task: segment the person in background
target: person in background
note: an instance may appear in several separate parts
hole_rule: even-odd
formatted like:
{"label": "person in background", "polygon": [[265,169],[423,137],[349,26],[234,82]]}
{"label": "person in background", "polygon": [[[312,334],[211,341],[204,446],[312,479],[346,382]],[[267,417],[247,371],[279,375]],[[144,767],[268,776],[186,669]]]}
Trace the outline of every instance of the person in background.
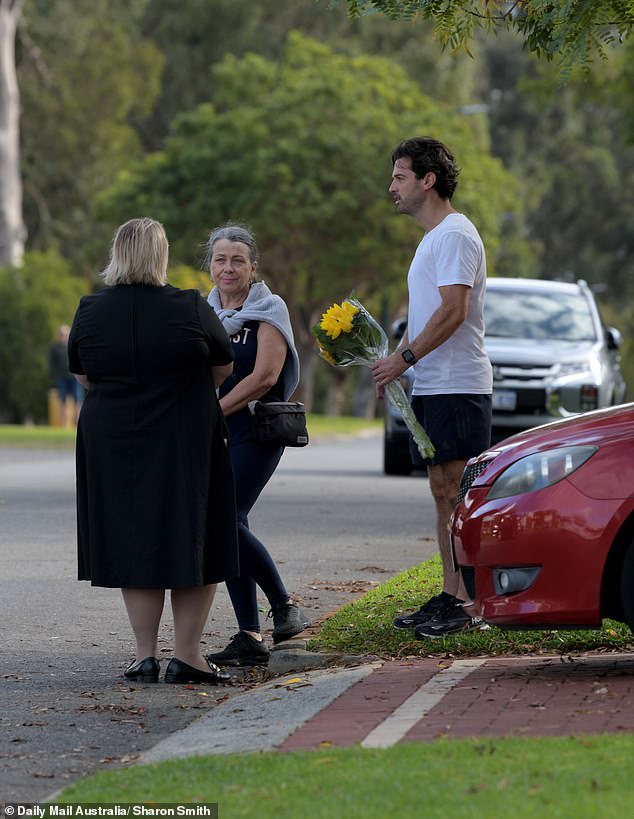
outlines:
{"label": "person in background", "polygon": [[466,461],[490,446],[492,402],[492,368],[484,346],[484,299],[486,279],[486,263],[484,245],[473,223],[451,205],[459,172],[455,157],[446,145],[431,137],[418,137],[401,142],[392,153],[392,180],[389,190],[398,212],[411,216],[425,231],[408,271],[409,302],[407,329],[396,351],[371,366],[380,398],[386,385],[413,366],[412,409],[437,450],[433,459],[424,461],[412,443],[413,462],[427,465],[430,487],[436,506],[438,544],[443,568],[443,591],[422,604],[418,610],[395,618],[396,629],[413,629],[416,639],[437,638],[479,626],[463,607],[469,600],[459,572],[454,569],[449,538],[449,524]]}
{"label": "person in background", "polygon": [[48,365],[51,381],[56,390],[59,401],[60,425],[65,428],[71,422],[69,398],[74,402],[74,413],[73,422],[77,424],[84,396],[85,390],[69,371],[68,350],[68,341],[70,330],[68,325],[64,324],[59,327],[56,341],[50,343],[48,350]]}
{"label": "person in background", "polygon": [[79,578],[101,587],[120,588],[136,641],[136,657],[124,673],[131,682],[158,682],[157,640],[166,592],[169,588],[174,627],[174,654],[165,671],[166,683],[225,683],[230,676],[203,658],[199,645],[218,582],[238,573],[236,517],[232,469],[225,438],[225,427],[215,388],[232,370],[233,348],[217,316],[196,290],[180,290],[167,284],[168,242],[162,224],[146,217],[125,222],[115,233],[109,263],[102,275],[107,286],[95,294],[82,298],[74,319],[69,342],[70,369],[88,390],[78,425],[76,450]]}
{"label": "person in background", "polygon": [[214,286],[208,298],[231,339],[235,358],[234,372],[222,384],[219,391],[220,405],[227,420],[230,436],[230,453],[234,471],[237,499],[240,576],[226,581],[240,630],[223,651],[208,655],[209,660],[220,665],[254,665],[267,663],[269,652],[262,638],[257,601],[257,587],[261,587],[269,602],[274,625],[272,636],[274,644],[287,640],[309,627],[310,623],[304,612],[292,602],[274,562],[265,546],[249,529],[248,515],[279,463],[283,452],[283,446],[263,445],[255,441],[248,403],[253,400],[272,401],[288,400],[296,388],[299,378],[299,364],[286,304],[279,296],[272,294],[265,282],[257,281],[258,250],[253,233],[245,226],[228,224],[212,231],[207,242],[205,263]]}

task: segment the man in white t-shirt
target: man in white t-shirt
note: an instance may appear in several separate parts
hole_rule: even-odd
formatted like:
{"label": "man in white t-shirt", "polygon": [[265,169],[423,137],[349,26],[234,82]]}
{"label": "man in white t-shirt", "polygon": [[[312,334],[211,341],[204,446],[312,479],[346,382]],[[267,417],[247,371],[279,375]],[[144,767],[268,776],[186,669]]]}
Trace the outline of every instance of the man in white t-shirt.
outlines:
{"label": "man in white t-shirt", "polygon": [[416,639],[439,637],[474,628],[479,624],[461,606],[468,598],[459,572],[454,571],[450,550],[449,521],[457,496],[465,461],[489,447],[491,427],[492,368],[484,347],[483,305],[486,279],[486,262],[483,244],[476,227],[450,204],[460,172],[452,153],[443,143],[428,137],[418,137],[401,142],[392,154],[393,172],[389,190],[398,212],[411,216],[425,231],[408,272],[409,305],[407,330],[397,350],[372,366],[378,397],[383,397],[384,387],[412,365],[415,373],[411,406],[437,450],[433,459],[423,460],[412,444],[413,461],[427,465],[431,492],[436,503],[438,540],[444,580],[442,593],[425,602],[417,611],[397,617],[393,625],[400,630],[413,628]]}

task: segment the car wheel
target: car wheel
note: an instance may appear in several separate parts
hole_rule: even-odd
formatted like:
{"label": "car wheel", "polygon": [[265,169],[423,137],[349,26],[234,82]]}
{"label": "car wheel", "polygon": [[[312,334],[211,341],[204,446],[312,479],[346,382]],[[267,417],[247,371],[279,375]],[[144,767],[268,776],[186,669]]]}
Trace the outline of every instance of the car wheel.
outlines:
{"label": "car wheel", "polygon": [[634,633],[634,539],[629,545],[622,564],[620,582],[620,586],[621,602],[624,620]]}
{"label": "car wheel", "polygon": [[407,475],[411,474],[413,467],[408,450],[403,447],[395,446],[386,434],[384,437],[384,473],[390,475]]}

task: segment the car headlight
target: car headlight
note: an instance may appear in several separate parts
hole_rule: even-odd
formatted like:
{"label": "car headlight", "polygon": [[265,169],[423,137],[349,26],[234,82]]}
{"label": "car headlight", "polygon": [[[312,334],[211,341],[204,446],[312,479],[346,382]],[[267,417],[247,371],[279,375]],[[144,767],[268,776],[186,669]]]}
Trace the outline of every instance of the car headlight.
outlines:
{"label": "car headlight", "polygon": [[593,369],[589,360],[584,359],[569,361],[560,363],[556,368],[555,373],[556,377],[563,377],[585,373],[591,373]]}
{"label": "car headlight", "polygon": [[487,499],[501,498],[530,492],[547,487],[565,478],[581,466],[597,451],[598,447],[589,445],[581,445],[558,448],[529,455],[519,460],[506,469],[494,482],[488,494]]}

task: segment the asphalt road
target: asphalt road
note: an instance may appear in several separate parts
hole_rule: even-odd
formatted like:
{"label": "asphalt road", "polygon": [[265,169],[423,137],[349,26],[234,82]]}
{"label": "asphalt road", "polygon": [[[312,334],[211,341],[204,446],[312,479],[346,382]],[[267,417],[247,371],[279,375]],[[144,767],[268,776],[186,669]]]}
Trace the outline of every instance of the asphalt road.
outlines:
{"label": "asphalt road", "polygon": [[[0,736],[0,801],[37,801],[86,774],[131,760],[228,698],[261,681],[261,677],[241,677],[232,689],[168,686],[130,686],[121,675],[132,655],[133,644],[119,591],[91,587],[75,580],[74,462],[72,453],[0,449],[0,590],[2,630]],[[376,436],[363,439],[315,442],[305,449],[289,450],[251,516],[251,525],[275,556],[288,588],[316,620],[395,573],[427,557],[435,551],[433,504],[425,477],[384,477],[381,468],[381,440]],[[220,587],[204,638],[209,651],[221,649],[236,629],[227,593]],[[160,644],[161,657],[170,657],[171,620],[167,606]],[[268,607],[262,598],[263,619]]]}

